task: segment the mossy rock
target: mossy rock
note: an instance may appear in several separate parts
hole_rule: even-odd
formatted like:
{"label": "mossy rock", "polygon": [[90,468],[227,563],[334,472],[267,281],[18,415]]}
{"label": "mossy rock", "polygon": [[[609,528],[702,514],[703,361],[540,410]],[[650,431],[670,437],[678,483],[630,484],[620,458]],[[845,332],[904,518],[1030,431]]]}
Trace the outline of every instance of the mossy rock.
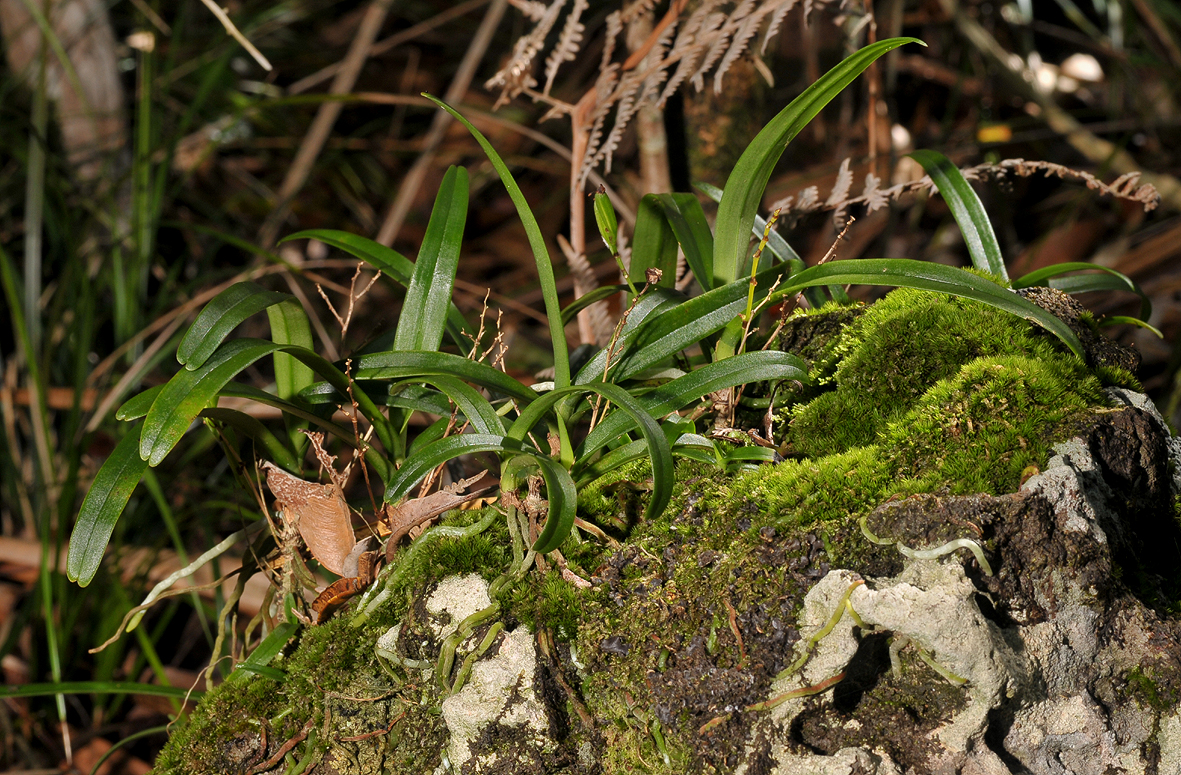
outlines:
{"label": "mossy rock", "polygon": [[[917,291],[895,291],[871,307],[821,310],[789,320],[785,339],[813,365],[819,384],[777,424],[790,459],[728,478],[701,462],[679,462],[674,500],[659,519],[637,523],[645,495],[645,465],[638,463],[581,491],[583,518],[621,527],[618,546],[575,535],[542,569],[487,590],[512,560],[506,530],[423,542],[407,564],[382,575],[388,600],[360,622],[347,611],[325,625],[303,630],[274,666],[287,671],[285,683],[255,674],[212,691],[172,739],[157,765],[159,772],[281,771],[282,760],[260,771],[293,738],[292,761],[324,759],[337,772],[809,772],[846,765],[876,773],[1036,766],[1055,720],[1066,714],[1097,734],[1111,726],[1113,702],[1144,709],[1119,723],[1148,725],[1142,736],[1129,735],[1103,762],[1117,768],[1181,760],[1181,626],[1178,622],[1177,494],[1168,464],[1181,450],[1147,406],[1121,406],[1096,372],[1028,322],[971,301]],[[439,603],[459,577],[494,615],[471,618],[444,683],[434,673],[451,619],[469,615],[460,603]],[[1088,664],[1056,673],[1040,661],[1050,642],[1084,620],[1101,635],[1055,647]],[[459,731],[456,708],[494,685],[502,688],[486,715],[485,723]],[[1134,636],[1156,644],[1142,653],[1116,642]],[[1126,371],[1106,367],[1104,377],[1132,385]],[[450,523],[470,526],[480,515],[456,512]],[[443,688],[462,672],[467,681],[455,695]],[[1104,675],[1081,676],[1087,666],[1103,665]]]}

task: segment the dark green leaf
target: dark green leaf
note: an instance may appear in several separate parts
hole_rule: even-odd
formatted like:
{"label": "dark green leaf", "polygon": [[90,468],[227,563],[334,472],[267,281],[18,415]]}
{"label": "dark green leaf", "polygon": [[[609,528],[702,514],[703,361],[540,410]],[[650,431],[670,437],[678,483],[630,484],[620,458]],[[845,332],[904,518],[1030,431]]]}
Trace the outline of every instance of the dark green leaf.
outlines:
{"label": "dark green leaf", "polygon": [[253,314],[286,300],[293,300],[292,295],[267,290],[253,282],[245,281],[233,285],[221,292],[203,308],[179,344],[176,359],[189,370],[197,369],[206,361],[236,327]]}
{"label": "dark green leaf", "polygon": [[236,667],[227,680],[233,682],[244,680],[246,676],[259,673],[259,669],[267,666],[275,657],[279,655],[298,629],[298,624],[288,621],[284,621],[277,626],[251,653],[247,659]]}
{"label": "dark green leaf", "polygon": [[257,419],[243,412],[231,409],[214,407],[203,409],[199,416],[223,423],[238,430],[254,440],[259,446],[259,450],[265,458],[293,473],[299,473],[301,466],[293,451],[286,446],[268,429]]}
{"label": "dark green leaf", "polygon": [[[279,345],[264,340],[245,338],[228,342],[218,349],[197,371],[182,370],[166,384],[153,403],[146,417],[140,441],[140,455],[152,466],[158,465],[181,438],[201,410],[211,403],[229,380],[262,357],[281,350],[292,355],[327,379],[340,391],[348,392],[348,377],[318,355],[300,347]],[[361,410],[374,425],[383,444],[390,448],[394,444],[387,420],[375,404],[363,392],[357,391],[353,394]]]}
{"label": "dark green leaf", "polygon": [[[302,347],[310,351],[315,349],[309,320],[301,305],[293,298],[267,308],[271,331],[271,338],[274,343],[281,345],[292,345]],[[273,357],[276,381],[276,392],[281,399],[289,399],[314,382],[314,374],[311,369],[288,354],[281,352],[276,352]]]}
{"label": "dark green leaf", "polygon": [[117,520],[147,468],[147,464],[139,454],[140,432],[136,430],[129,433],[122,439],[97,473],[83,502],[70,539],[67,563],[67,577],[84,587],[90,583],[98,569]]}
{"label": "dark green leaf", "polygon": [[674,474],[672,456],[669,444],[657,420],[645,410],[641,403],[620,387],[607,383],[593,383],[557,389],[540,397],[521,412],[509,432],[510,437],[523,441],[527,433],[556,405],[568,396],[595,393],[605,398],[617,407],[611,414],[625,414],[630,418],[632,428],[638,425],[648,449],[654,478],[653,490],[645,513],[647,519],[653,519],[663,512],[671,497]]}
{"label": "dark green leaf", "polygon": [[525,402],[530,402],[536,398],[536,393],[504,373],[488,365],[452,354],[433,352],[384,352],[363,355],[354,360],[354,377],[359,380],[397,379],[407,380],[423,376],[436,375],[453,376]]}
{"label": "dark green leaf", "polygon": [[569,355],[561,318],[561,309],[551,261],[543,234],[525,198],[507,166],[484,136],[465,118],[450,106],[430,94],[423,92],[423,96],[433,101],[466,127],[482,148],[497,172],[516,208],[533,252],[545,305],[554,355],[555,383],[559,388],[570,384]]}
{"label": "dark green leaf", "polygon": [[622,291],[628,290],[627,285],[606,285],[597,288],[581,296],[562,310],[562,318],[563,324],[568,324],[575,319],[578,313],[595,302],[607,299]]}
{"label": "dark green leaf", "polygon": [[[1026,274],[1012,283],[1014,288],[1024,288],[1041,285],[1046,285],[1070,293],[1077,293],[1091,291],[1123,290],[1135,293],[1141,297],[1140,320],[1147,320],[1152,311],[1151,301],[1141,287],[1130,278],[1114,269],[1084,262],[1065,262],[1045,267]],[[1069,277],[1059,277],[1064,274],[1086,270],[1102,272],[1106,274]]]}
{"label": "dark green leaf", "polygon": [[[410,285],[413,276],[415,264],[396,251],[369,239],[338,230],[315,229],[300,231],[285,238],[280,242],[298,239],[315,239],[352,255],[368,263],[405,288]],[[449,337],[455,345],[464,351],[471,346],[473,332],[458,309],[452,302],[448,307],[446,331]]]}
{"label": "dark green leaf", "polygon": [[646,273],[649,268],[659,269],[661,273],[660,287],[672,288],[676,279],[677,243],[676,236],[668,222],[659,198],[652,193],[643,197],[638,208],[632,242],[632,253],[630,269],[630,276],[633,283],[646,283]]}
{"label": "dark green leaf", "polygon": [[848,57],[810,86],[777,115],[755,138],[740,157],[727,181],[717,217],[710,288],[731,283],[737,279],[745,258],[755,215],[772,172],[787,145],[820,110],[880,56],[907,43],[923,43],[915,38],[891,38],[865,47]]}
{"label": "dark green leaf", "polygon": [[163,388],[163,385],[158,385],[146,389],[140,393],[124,402],[116,411],[115,416],[118,421],[129,421],[139,419],[145,416],[155,398]]}
{"label": "dark green leaf", "polygon": [[439,189],[400,316],[393,350],[433,351],[438,349],[442,341],[447,312],[450,306],[468,208],[468,176],[465,169],[453,166],[448,168]]}
{"label": "dark green leaf", "polygon": [[929,150],[918,150],[908,154],[921,164],[938,188],[941,195],[949,207],[965,241],[973,264],[978,270],[987,272],[1004,280],[1009,280],[1002,254],[990,221],[978,196],[956,166],[944,154]]}
{"label": "dark green leaf", "polygon": [[[713,363],[654,389],[638,401],[641,408],[651,416],[659,418],[681,409],[711,392],[753,382],[790,379],[808,382],[806,365],[799,357],[793,354],[770,350],[745,353]],[[580,466],[600,449],[634,427],[633,419],[624,413],[614,412],[608,414],[587,437],[576,453]]]}
{"label": "dark green leaf", "polygon": [[658,194],[664,214],[680,245],[690,269],[704,291],[714,287],[714,239],[700,203],[695,195],[688,193]]}

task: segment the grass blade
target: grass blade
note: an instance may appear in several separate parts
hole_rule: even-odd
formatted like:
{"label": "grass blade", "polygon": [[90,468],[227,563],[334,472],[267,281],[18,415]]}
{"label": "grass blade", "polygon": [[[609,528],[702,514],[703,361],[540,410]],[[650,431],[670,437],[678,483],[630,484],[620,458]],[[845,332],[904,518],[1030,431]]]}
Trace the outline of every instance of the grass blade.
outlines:
{"label": "grass blade", "polygon": [[772,172],[787,145],[820,110],[880,56],[907,43],[923,43],[916,38],[890,38],[865,47],[849,56],[810,86],[777,115],[755,138],[740,157],[727,181],[717,215],[714,244],[711,288],[737,280],[745,258],[755,215]]}
{"label": "grass blade", "polygon": [[117,681],[78,681],[72,682],[25,684],[0,687],[0,698],[8,698],[50,696],[60,694],[127,694],[164,697],[197,700],[204,696],[204,692],[186,687],[177,687],[154,684]]}
{"label": "grass blade", "polygon": [[943,154],[930,150],[917,150],[907,155],[920,163],[936,185],[948,205],[966,243],[972,263],[978,270],[987,272],[1004,280],[1009,279],[1002,254],[990,221],[978,196],[956,166]]}
{"label": "grass blade", "polygon": [[393,349],[431,351],[438,349],[442,341],[447,312],[450,305],[468,207],[468,175],[465,168],[450,166],[439,188],[399,319]]}
{"label": "grass blade", "polygon": [[118,444],[98,472],[83,502],[70,539],[67,563],[67,577],[84,588],[89,584],[101,563],[107,545],[119,517],[147,468],[147,463],[139,454],[140,433],[136,430],[127,434]]}

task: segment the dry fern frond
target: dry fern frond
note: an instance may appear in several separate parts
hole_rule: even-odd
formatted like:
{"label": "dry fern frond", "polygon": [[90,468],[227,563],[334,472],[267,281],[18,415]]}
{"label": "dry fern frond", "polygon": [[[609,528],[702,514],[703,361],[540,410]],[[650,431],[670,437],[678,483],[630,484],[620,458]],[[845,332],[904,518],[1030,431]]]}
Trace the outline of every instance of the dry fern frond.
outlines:
{"label": "dry fern frond", "polygon": [[515,42],[513,54],[508,63],[485,84],[486,88],[502,87],[502,92],[493,108],[498,107],[518,95],[524,90],[537,85],[532,73],[534,60],[544,44],[545,39],[561,12],[566,0],[553,0],[531,32]]}
{"label": "dry fern frond", "polygon": [[[567,11],[567,0],[551,0],[547,5],[533,0],[512,0],[535,23],[532,29],[515,43],[510,61],[486,84],[490,88],[501,88],[497,106],[523,93],[554,106],[547,116],[569,113],[577,117],[576,133],[588,138],[576,178],[584,180],[589,173],[588,165],[610,164],[624,132],[637,111],[646,104],[661,107],[686,80],[702,91],[707,77],[712,74],[714,90],[721,91],[726,73],[750,48],[751,42],[763,27],[762,51],[781,26],[783,18],[800,0],[703,0],[693,12],[682,17],[687,0],[674,0],[646,42],[620,63],[615,60],[620,48],[618,42],[630,21],[653,10],[658,0],[637,0],[606,16],[599,75],[592,92],[584,95],[581,109],[553,100],[550,94],[562,65],[575,59],[585,39],[583,19],[590,0],[575,0]],[[547,37],[563,12],[567,13],[560,36],[545,58],[543,87],[537,92],[534,69]],[[835,0],[809,0],[806,5],[809,13],[814,5],[835,3]],[[615,118],[609,131],[604,128],[613,110]]]}
{"label": "dry fern frond", "polygon": [[623,8],[621,21],[625,24],[631,21],[638,16],[650,12],[656,5],[658,0],[636,0]]}
{"label": "dry fern frond", "polygon": [[584,26],[580,21],[582,13],[590,6],[587,0],[576,0],[566,20],[558,42],[546,60],[546,80],[543,93],[548,95],[561,63],[575,60],[583,37]]}
{"label": "dry fern frond", "polygon": [[[1091,173],[1051,162],[1026,160],[1018,158],[966,167],[960,170],[965,179],[981,181],[1002,180],[1010,176],[1029,177],[1040,172],[1047,177],[1081,181],[1090,189],[1106,195],[1138,203],[1148,212],[1158,207],[1160,196],[1151,184],[1138,185],[1140,173],[1134,172],[1122,175],[1110,184],[1104,183]],[[935,192],[937,188],[929,176],[883,189],[879,187],[882,180],[872,173],[866,174],[865,185],[859,197],[848,197],[852,179],[848,158],[842,162],[833,189],[823,205],[818,204],[818,190],[816,186],[810,186],[794,196],[788,196],[772,204],[771,209],[781,208],[784,213],[805,213],[820,210],[831,210],[841,213],[853,206],[864,206],[869,213],[884,207],[890,202],[922,192]]]}
{"label": "dry fern frond", "polygon": [[509,4],[516,8],[531,21],[536,22],[541,20],[545,15],[547,8],[546,4],[537,0],[508,0]]}
{"label": "dry fern frond", "polygon": [[760,55],[764,55],[769,41],[777,34],[782,23],[787,14],[795,5],[798,0],[789,0],[777,8],[772,16],[762,40],[760,47]]}
{"label": "dry fern frond", "polygon": [[776,9],[773,4],[765,4],[741,21],[734,33],[731,43],[714,74],[714,94],[720,94],[722,89],[722,81],[725,74],[747,48],[750,40],[758,30],[766,16]]}

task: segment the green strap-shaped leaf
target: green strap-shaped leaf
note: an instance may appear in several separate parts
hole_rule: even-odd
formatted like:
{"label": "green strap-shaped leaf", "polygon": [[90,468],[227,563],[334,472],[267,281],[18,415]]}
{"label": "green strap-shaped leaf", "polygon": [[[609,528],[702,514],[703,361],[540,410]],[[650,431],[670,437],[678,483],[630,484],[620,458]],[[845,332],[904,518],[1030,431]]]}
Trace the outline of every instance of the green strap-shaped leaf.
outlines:
{"label": "green strap-shaped leaf", "polygon": [[[314,345],[310,323],[306,313],[296,299],[292,298],[267,308],[272,341],[280,345],[294,345],[313,351]],[[314,382],[314,373],[310,368],[287,353],[277,352],[273,355],[276,383],[276,392],[281,399],[290,399]]]}
{"label": "green strap-shaped leaf", "polygon": [[617,407],[609,416],[615,414],[625,414],[630,418],[633,427],[638,426],[648,449],[654,477],[653,489],[645,514],[647,519],[653,519],[661,514],[671,498],[674,477],[672,455],[669,443],[656,419],[644,409],[641,403],[622,388],[608,383],[595,383],[560,388],[544,395],[524,409],[509,431],[509,436],[523,441],[527,433],[559,402],[569,396],[595,393],[605,398]]}
{"label": "green strap-shaped leaf", "polygon": [[293,473],[300,473],[301,466],[293,451],[286,446],[259,420],[243,412],[231,409],[214,407],[203,409],[198,415],[230,426],[250,437],[259,445],[264,457]]}
{"label": "green strap-shaped leaf", "polygon": [[607,299],[622,291],[629,290],[627,285],[609,285],[601,286],[581,296],[563,309],[561,314],[563,325],[568,324],[575,319],[578,313],[595,302]]}
{"label": "green strap-shaped leaf", "polygon": [[[201,410],[205,408],[232,378],[259,359],[277,351],[289,353],[309,366],[343,393],[347,393],[349,382],[348,377],[319,355],[300,347],[279,345],[265,340],[245,338],[228,342],[218,349],[199,370],[192,371],[182,370],[166,384],[153,403],[146,417],[140,440],[140,455],[152,466],[158,465],[181,438]],[[386,419],[374,402],[360,390],[353,393],[361,411],[374,426],[383,444],[392,449],[394,444],[393,435]]]}
{"label": "green strap-shaped leaf", "polygon": [[[350,254],[381,270],[383,274],[404,287],[410,286],[415,270],[415,264],[396,251],[367,238],[339,230],[315,229],[301,231],[284,238],[281,242],[299,239],[315,239]],[[449,303],[446,318],[446,334],[458,348],[465,350],[470,347],[474,333],[454,303]]]}
{"label": "green strap-shaped leaf", "polygon": [[468,173],[461,167],[450,166],[439,188],[399,319],[393,350],[437,351],[442,341],[447,313],[450,305],[468,208]]}
{"label": "green strap-shaped leaf", "polygon": [[144,417],[158,394],[163,389],[163,385],[158,385],[147,389],[125,401],[115,412],[116,419],[122,421],[130,421]]}
{"label": "green strap-shaped leaf", "polygon": [[[961,269],[907,259],[860,259],[830,263],[810,268],[781,282],[774,296],[780,299],[809,287],[834,284],[859,284],[917,288],[975,299],[1020,316],[1043,327],[1059,338],[1080,358],[1084,357],[1081,343],[1063,321],[996,283]],[[614,381],[622,380],[717,332],[744,308],[750,281],[743,279],[699,296],[644,323],[626,343],[628,349],[612,372]],[[756,278],[755,301],[764,297],[776,279],[781,279],[788,267],[780,265],[759,273]]]}
{"label": "green strap-shaped leaf", "polygon": [[637,212],[635,226],[633,232],[630,276],[633,283],[646,283],[648,269],[658,269],[661,273],[660,287],[672,288],[676,279],[677,239],[664,213],[664,208],[656,194],[648,194],[641,199]]}
{"label": "green strap-shaped leaf", "polygon": [[504,373],[486,364],[448,353],[428,352],[388,352],[366,354],[354,359],[354,377],[359,380],[399,379],[407,380],[421,376],[438,375],[450,375],[528,403],[536,398],[536,393]]}
{"label": "green strap-shaped leaf", "polygon": [[717,215],[713,257],[713,277],[711,288],[737,280],[745,258],[755,215],[772,172],[787,145],[820,110],[880,56],[907,43],[923,43],[915,38],[892,38],[875,43],[852,54],[810,86],[764,127],[743,153],[728,178]]}
{"label": "green strap-shaped leaf", "polygon": [[309,422],[346,443],[356,447],[357,443],[352,427],[345,428],[311,411],[305,406],[281,399],[270,393],[247,384],[229,382],[219,392],[220,396],[248,399],[279,410],[283,413]]}
{"label": "green strap-shaped leaf", "polygon": [[936,186],[951,211],[966,244],[973,264],[978,270],[986,272],[1007,281],[1008,275],[1000,247],[987,214],[978,196],[956,166],[944,154],[931,150],[918,150],[908,154],[921,164]]}
{"label": "green strap-shaped leaf", "polygon": [[294,299],[290,294],[269,291],[252,282],[244,281],[233,285],[221,292],[203,308],[179,344],[177,351],[177,361],[190,370],[198,369],[206,361],[236,327],[252,315],[280,302]]}
{"label": "green strap-shaped leaf", "polygon": [[297,623],[284,621],[277,626],[251,653],[249,657],[236,667],[227,680],[233,682],[244,680],[247,675],[262,673],[258,668],[265,668],[283,649],[291,639],[299,627]]}
{"label": "green strap-shaped leaf", "polygon": [[421,382],[413,381],[390,383],[385,401],[386,405],[399,408],[439,415],[448,415],[452,409],[448,397],[439,391],[423,386]]}
{"label": "green strap-shaped leaf", "polygon": [[99,470],[83,502],[69,542],[67,565],[68,578],[83,587],[88,585],[97,571],[118,518],[147,468],[147,464],[139,454],[140,433],[138,429],[127,434],[118,444]]}
{"label": "green strap-shaped leaf", "polygon": [[541,230],[524,196],[508,168],[499,155],[479,130],[453,108],[430,94],[423,92],[423,96],[433,101],[466,127],[482,148],[497,172],[515,206],[533,252],[545,305],[554,354],[555,384],[558,388],[570,384],[569,354],[561,318],[561,309],[551,261]]}
{"label": "green strap-shaped leaf", "polygon": [[[656,388],[638,400],[639,406],[650,416],[660,418],[680,409],[715,391],[753,382],[790,379],[809,382],[806,364],[796,355],[779,351],[770,350],[745,353],[710,364]],[[587,437],[576,452],[576,471],[599,450],[636,426],[629,415],[612,411],[603,419]]]}
{"label": "green strap-shaped leaf", "polygon": [[[767,247],[777,259],[790,265],[790,274],[806,269],[806,265],[800,256],[780,234],[773,228],[769,231]],[[804,295],[809,305],[814,309],[820,309],[827,301],[822,290],[814,287],[805,290]],[[722,189],[707,183],[699,182],[694,185],[715,202],[720,202],[723,194]],[[752,234],[757,239],[761,239],[766,230],[767,220],[756,213],[752,228]],[[844,292],[840,286],[829,286],[828,289],[834,299]]]}
{"label": "green strap-shaped leaf", "polygon": [[695,195],[688,193],[657,194],[667,220],[685,256],[690,269],[704,290],[708,290],[715,286],[713,265],[714,239],[700,203]]}
{"label": "green strap-shaped leaf", "polygon": [[416,379],[424,383],[433,385],[445,394],[456,406],[460,414],[469,421],[477,433],[488,434],[500,434],[504,432],[503,422],[489,401],[482,396],[479,392],[460,380],[450,376],[440,375],[426,375]]}
{"label": "green strap-shaped leaf", "polygon": [[540,553],[552,551],[560,545],[572,528],[576,511],[577,494],[574,483],[568,472],[543,453],[505,436],[485,434],[473,434],[443,438],[431,443],[408,459],[391,480],[385,495],[386,502],[396,501],[404,495],[433,468],[457,456],[482,452],[495,452],[502,455],[525,455],[539,468],[546,483],[549,515],[545,526],[533,548]]}
{"label": "green strap-shaped leaf", "polygon": [[[618,356],[645,321],[685,302],[686,297],[681,293],[667,288],[655,288],[648,291],[631,309],[614,348],[613,362],[618,361]],[[574,380],[574,384],[586,384],[590,382],[602,380],[608,352],[606,348],[598,351],[578,372]],[[614,381],[619,381],[613,368],[609,378]]]}
{"label": "green strap-shaped leaf", "polygon": [[[1075,293],[1091,291],[1123,290],[1135,293],[1141,297],[1140,320],[1147,320],[1152,311],[1151,301],[1141,287],[1127,275],[1111,268],[1084,262],[1063,262],[1032,271],[1013,281],[1012,286],[1017,289],[1041,285],[1048,285],[1068,293]],[[1100,272],[1104,274],[1067,277],[1059,277],[1064,274],[1087,270]]]}

